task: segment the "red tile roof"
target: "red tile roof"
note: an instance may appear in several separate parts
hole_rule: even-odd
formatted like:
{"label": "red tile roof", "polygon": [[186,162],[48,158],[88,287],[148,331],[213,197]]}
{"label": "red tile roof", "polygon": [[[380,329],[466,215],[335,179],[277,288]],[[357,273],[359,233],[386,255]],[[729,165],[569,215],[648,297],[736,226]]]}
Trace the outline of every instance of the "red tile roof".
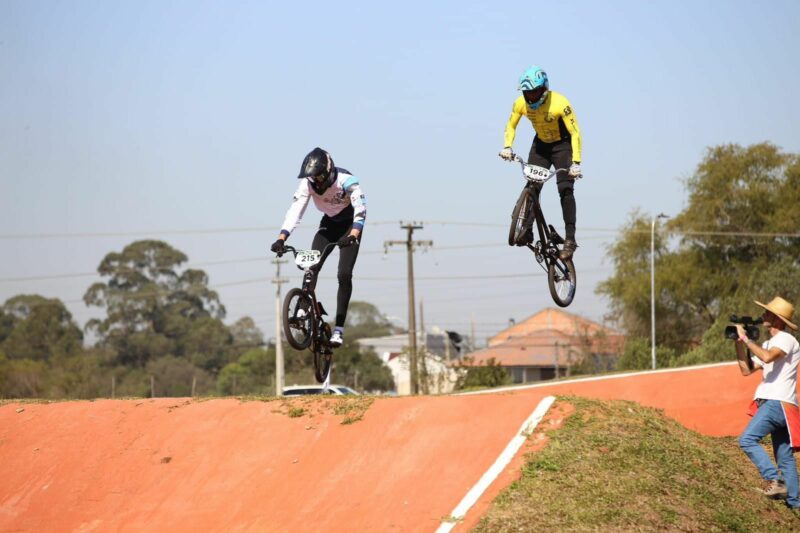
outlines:
{"label": "red tile roof", "polygon": [[484,363],[492,357],[503,366],[537,366],[552,367],[556,365],[556,358],[558,366],[574,364],[588,351],[594,353],[606,353],[619,351],[625,338],[620,332],[574,314],[552,308],[548,308],[509,328],[492,337],[487,348],[468,354],[477,363]]}

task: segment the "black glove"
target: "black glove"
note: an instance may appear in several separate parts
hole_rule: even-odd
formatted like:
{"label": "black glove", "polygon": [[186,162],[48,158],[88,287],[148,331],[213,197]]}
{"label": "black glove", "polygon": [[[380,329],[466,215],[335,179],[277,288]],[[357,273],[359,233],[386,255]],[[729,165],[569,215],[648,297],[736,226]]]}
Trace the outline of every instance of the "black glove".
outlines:
{"label": "black glove", "polygon": [[347,247],[353,244],[358,244],[358,239],[354,235],[349,234],[337,240],[337,245],[341,248]]}
{"label": "black glove", "polygon": [[277,239],[271,246],[271,251],[279,255],[279,256],[285,253],[285,241],[282,239]]}

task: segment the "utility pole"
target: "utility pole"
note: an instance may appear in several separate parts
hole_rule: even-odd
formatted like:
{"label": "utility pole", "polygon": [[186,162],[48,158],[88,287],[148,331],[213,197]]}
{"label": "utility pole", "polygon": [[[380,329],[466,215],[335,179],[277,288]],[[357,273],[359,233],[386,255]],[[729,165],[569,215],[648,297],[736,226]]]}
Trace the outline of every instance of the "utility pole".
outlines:
{"label": "utility pole", "polygon": [[423,394],[429,394],[429,377],[426,358],[427,356],[427,337],[425,327],[423,302],[422,298],[419,305],[420,319],[420,341],[422,348],[418,357],[421,369],[421,376],[422,390]]}
{"label": "utility pole", "polygon": [[474,352],[476,350],[476,346],[475,323],[475,315],[473,311],[471,314],[470,324],[471,330],[471,348]]}
{"label": "utility pole", "polygon": [[559,379],[559,347],[560,347],[558,342],[555,342],[554,345],[555,351],[554,349],[555,355],[554,359],[555,373],[555,379]]}
{"label": "utility pole", "polygon": [[407,239],[404,241],[384,241],[385,250],[394,245],[401,245],[406,246],[407,252],[408,301],[409,317],[409,358],[410,368],[411,394],[414,395],[418,394],[418,370],[416,332],[415,304],[414,285],[413,262],[413,253],[416,247],[429,247],[433,245],[433,241],[412,241],[413,233],[415,229],[423,229],[422,223],[406,223],[400,222],[401,228],[407,230]]}
{"label": "utility pole", "polygon": [[281,264],[286,263],[286,260],[276,258],[271,261],[276,265],[276,272],[275,277],[271,282],[276,285],[276,300],[275,309],[276,317],[275,321],[276,325],[275,336],[276,362],[276,367],[275,392],[276,396],[282,396],[282,391],[284,384],[284,356],[282,343],[281,292],[281,285],[289,281],[285,278],[281,278],[280,273]]}
{"label": "utility pole", "polygon": [[655,314],[655,277],[654,254],[654,239],[655,227],[658,219],[665,219],[670,217],[662,213],[652,218],[651,231],[650,269],[651,271],[651,349],[652,369],[656,370],[656,363]]}

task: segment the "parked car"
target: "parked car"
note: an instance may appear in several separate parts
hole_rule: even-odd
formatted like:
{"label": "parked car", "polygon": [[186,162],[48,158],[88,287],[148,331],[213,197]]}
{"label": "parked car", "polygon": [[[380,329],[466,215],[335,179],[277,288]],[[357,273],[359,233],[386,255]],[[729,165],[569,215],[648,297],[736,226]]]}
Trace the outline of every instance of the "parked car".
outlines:
{"label": "parked car", "polygon": [[294,396],[316,394],[347,395],[358,395],[359,393],[349,387],[341,385],[330,385],[326,391],[322,385],[296,385],[283,388],[283,396]]}

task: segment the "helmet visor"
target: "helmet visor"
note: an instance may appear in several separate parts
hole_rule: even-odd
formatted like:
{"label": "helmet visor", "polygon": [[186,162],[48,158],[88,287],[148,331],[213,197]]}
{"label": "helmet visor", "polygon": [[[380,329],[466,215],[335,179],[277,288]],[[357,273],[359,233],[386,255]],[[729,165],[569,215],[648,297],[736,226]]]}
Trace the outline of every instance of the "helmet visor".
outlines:
{"label": "helmet visor", "polygon": [[531,90],[523,90],[523,95],[526,101],[531,104],[537,103],[542,97],[547,90],[546,87],[542,86]]}

